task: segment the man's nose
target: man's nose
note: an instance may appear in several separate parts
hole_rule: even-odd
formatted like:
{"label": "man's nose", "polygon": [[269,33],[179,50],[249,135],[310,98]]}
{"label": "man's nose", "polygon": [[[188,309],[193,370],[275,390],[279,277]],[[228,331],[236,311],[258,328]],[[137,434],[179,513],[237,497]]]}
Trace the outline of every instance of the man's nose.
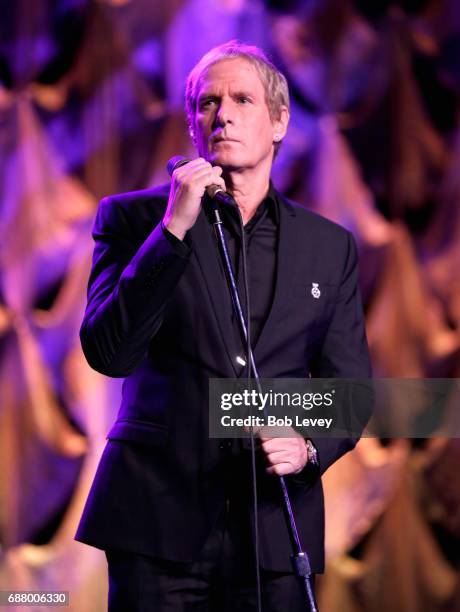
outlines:
{"label": "man's nose", "polygon": [[216,117],[215,119],[217,124],[223,126],[233,121],[232,114],[231,105],[225,101],[221,101],[221,102],[217,110]]}

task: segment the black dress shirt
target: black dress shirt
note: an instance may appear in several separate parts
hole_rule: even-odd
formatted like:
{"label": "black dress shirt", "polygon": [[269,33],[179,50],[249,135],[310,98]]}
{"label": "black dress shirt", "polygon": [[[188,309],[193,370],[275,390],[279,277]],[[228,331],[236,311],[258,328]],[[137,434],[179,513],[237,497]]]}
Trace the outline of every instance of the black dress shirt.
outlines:
{"label": "black dress shirt", "polygon": [[[278,203],[274,189],[271,185],[267,196],[258,207],[254,215],[244,226],[248,272],[248,282],[250,298],[251,328],[251,343],[254,347],[268,316],[272,304],[275,285],[277,261],[277,245],[279,220]],[[221,206],[224,231],[227,242],[230,258],[232,262],[243,312],[246,317],[246,298],[244,284],[241,226],[237,207]],[[242,338],[236,316],[233,312],[232,321],[236,336],[243,355],[245,354],[245,343]]]}

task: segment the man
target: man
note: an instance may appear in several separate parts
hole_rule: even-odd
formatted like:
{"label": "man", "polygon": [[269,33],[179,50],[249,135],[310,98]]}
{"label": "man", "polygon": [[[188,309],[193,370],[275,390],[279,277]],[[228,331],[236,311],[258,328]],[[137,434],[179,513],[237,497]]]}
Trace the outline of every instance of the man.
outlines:
{"label": "man", "polygon": [[[309,376],[363,378],[371,374],[357,282],[356,246],[348,231],[284,199],[269,182],[275,152],[286,132],[290,113],[286,80],[258,49],[232,41],[207,53],[189,75],[186,93],[188,120],[198,157],[174,171],[170,186],[107,198],[101,202],[94,227],[95,251],[81,336],[84,352],[91,366],[108,376],[125,377],[120,413],[110,433],[77,534],[79,540],[106,550],[109,566],[109,608],[112,612],[146,610],[256,610],[250,459],[242,444],[208,438],[208,379],[242,376],[245,347],[239,334],[206,207],[206,188],[215,184],[233,194],[246,229],[251,303],[251,339],[260,376],[301,378]],[[292,574],[289,542],[280,499],[277,475],[286,475],[303,545],[309,554],[313,572],[324,571],[324,512],[320,473],[355,444],[355,440],[305,440],[293,430],[292,437],[262,439],[258,454],[260,560],[264,611],[305,610],[303,591]],[[229,206],[221,210],[239,287],[242,279],[238,210]]]}

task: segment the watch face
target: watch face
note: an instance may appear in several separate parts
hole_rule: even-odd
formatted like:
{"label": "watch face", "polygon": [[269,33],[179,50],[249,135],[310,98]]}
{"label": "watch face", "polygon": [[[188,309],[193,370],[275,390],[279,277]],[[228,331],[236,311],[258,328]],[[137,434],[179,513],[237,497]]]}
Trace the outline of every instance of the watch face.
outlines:
{"label": "watch face", "polygon": [[317,464],[318,464],[318,454],[316,449],[313,444],[310,440],[306,440],[307,449],[308,459],[310,463]]}

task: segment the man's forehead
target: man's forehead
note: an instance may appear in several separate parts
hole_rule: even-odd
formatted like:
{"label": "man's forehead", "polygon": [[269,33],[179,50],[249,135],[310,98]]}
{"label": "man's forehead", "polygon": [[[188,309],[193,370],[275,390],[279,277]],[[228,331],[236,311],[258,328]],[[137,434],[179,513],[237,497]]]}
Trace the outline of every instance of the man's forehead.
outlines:
{"label": "man's forehead", "polygon": [[225,58],[213,64],[204,70],[200,76],[197,89],[198,97],[207,90],[222,83],[230,82],[241,87],[245,85],[264,90],[264,87],[258,71],[253,64],[244,58],[238,57],[236,58]]}

